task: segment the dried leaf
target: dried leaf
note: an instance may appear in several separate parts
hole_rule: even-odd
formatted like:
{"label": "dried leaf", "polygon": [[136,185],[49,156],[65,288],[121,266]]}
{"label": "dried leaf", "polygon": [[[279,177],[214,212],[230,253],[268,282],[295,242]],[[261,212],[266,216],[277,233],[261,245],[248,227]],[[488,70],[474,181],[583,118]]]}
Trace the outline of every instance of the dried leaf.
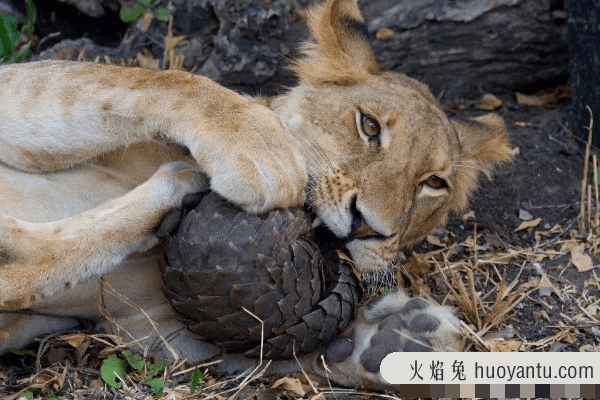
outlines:
{"label": "dried leaf", "polygon": [[157,70],[159,69],[159,60],[154,58],[152,53],[146,49],[142,49],[142,53],[138,52],[136,56],[136,59],[140,67],[148,69]]}
{"label": "dried leaf", "polygon": [[141,17],[137,19],[136,23],[136,27],[142,32],[146,32],[149,28],[154,18],[154,15],[152,11],[147,10]]}
{"label": "dried leaf", "polygon": [[73,334],[68,334],[59,336],[60,339],[65,341],[70,345],[75,348],[78,348],[83,342],[86,338],[88,336],[82,333],[75,333]]}
{"label": "dried leaf", "polygon": [[381,27],[376,31],[375,35],[376,39],[389,39],[395,36],[396,32],[391,29],[387,27]]}
{"label": "dried leaf", "polygon": [[548,278],[546,274],[542,272],[541,277],[536,277],[533,279],[520,285],[520,289],[536,288],[544,290],[542,289],[549,289],[555,293],[558,297],[562,299],[560,292],[555,286]]}
{"label": "dried leaf", "polygon": [[519,340],[508,340],[499,339],[495,340],[490,340],[485,342],[490,346],[490,350],[493,352],[515,352],[520,350],[523,345],[523,341]]}
{"label": "dried leaf", "polygon": [[513,123],[515,124],[514,125],[518,127],[527,127],[532,126],[532,124],[528,122],[522,121],[517,121]]}
{"label": "dried leaf", "polygon": [[574,344],[577,340],[577,338],[572,333],[568,333],[562,340],[570,344]]}
{"label": "dried leaf", "polygon": [[470,211],[462,216],[461,219],[464,222],[466,222],[471,219],[471,220],[475,220],[476,219],[476,215],[475,212],[471,210],[472,211]]}
{"label": "dried leaf", "polygon": [[535,227],[538,226],[542,220],[543,219],[539,217],[529,221],[524,221],[516,228],[514,232],[521,231],[521,230],[530,229]]}
{"label": "dried leaf", "polygon": [[585,344],[579,348],[579,352],[593,352],[595,351],[594,347],[590,344]]}
{"label": "dried leaf", "polygon": [[509,150],[509,154],[514,157],[518,156],[520,153],[520,148],[517,146]]}
{"label": "dried leaf", "polygon": [[600,281],[597,276],[593,273],[594,274],[584,281],[584,287],[593,286],[600,287]]}
{"label": "dried leaf", "polygon": [[301,397],[303,397],[306,393],[299,379],[295,378],[287,377],[283,377],[274,383],[271,388],[275,388],[280,387],[285,390]]}
{"label": "dried leaf", "polygon": [[485,111],[493,111],[503,106],[504,105],[503,101],[492,94],[488,93],[482,96],[475,105],[478,108]]}
{"label": "dried leaf", "polygon": [[337,256],[342,260],[353,263],[352,262],[352,259],[344,252],[342,250],[336,249]]}
{"label": "dried leaf", "polygon": [[591,259],[584,251],[584,246],[582,243],[581,245],[571,248],[571,261],[578,270],[578,272],[584,272],[589,270],[593,268],[593,264]]}
{"label": "dried leaf", "polygon": [[520,285],[521,289],[534,288],[538,287],[541,279],[541,277],[536,277]]}
{"label": "dried leaf", "polygon": [[569,251],[571,251],[571,249],[578,246],[578,244],[574,239],[570,239],[570,240],[563,242],[560,249],[560,252],[565,253]]}
{"label": "dried leaf", "polygon": [[444,243],[443,245],[440,240],[437,236],[433,235],[427,235],[426,238],[427,242],[432,245],[439,247],[446,247]]}
{"label": "dried leaf", "polygon": [[424,255],[418,254],[413,252],[410,260],[405,266],[407,273],[413,276],[417,276],[422,275],[428,271],[430,267],[429,263]]}
{"label": "dried leaf", "polygon": [[570,88],[566,86],[563,86],[552,89],[538,92],[532,95],[527,95],[517,92],[515,93],[517,102],[518,104],[531,106],[544,107],[557,104],[564,99],[570,99],[572,96]]}

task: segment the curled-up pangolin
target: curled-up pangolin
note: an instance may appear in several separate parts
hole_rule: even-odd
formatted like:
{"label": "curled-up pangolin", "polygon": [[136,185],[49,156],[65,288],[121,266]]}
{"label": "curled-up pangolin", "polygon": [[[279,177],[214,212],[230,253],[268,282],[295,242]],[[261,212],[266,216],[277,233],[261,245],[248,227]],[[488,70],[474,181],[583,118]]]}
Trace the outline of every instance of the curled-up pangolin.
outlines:
{"label": "curled-up pangolin", "polygon": [[[209,341],[229,351],[243,351],[250,356],[260,355],[261,329],[264,329],[263,356],[267,358],[288,358],[307,353],[324,343],[328,343],[354,320],[360,286],[349,265],[334,255],[328,256],[326,262],[313,240],[313,231],[310,221],[302,209],[277,210],[260,216],[249,215],[212,192],[204,195],[196,207],[186,214],[166,245],[167,264],[163,272],[169,298],[174,309],[183,315],[189,329]],[[261,319],[265,327],[254,317],[249,312]]]}

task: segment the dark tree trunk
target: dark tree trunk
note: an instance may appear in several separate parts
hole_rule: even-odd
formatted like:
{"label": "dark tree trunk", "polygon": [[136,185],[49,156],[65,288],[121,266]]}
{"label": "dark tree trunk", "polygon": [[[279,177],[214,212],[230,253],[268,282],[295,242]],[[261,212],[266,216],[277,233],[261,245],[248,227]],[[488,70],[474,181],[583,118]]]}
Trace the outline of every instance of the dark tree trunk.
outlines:
{"label": "dark tree trunk", "polygon": [[568,81],[568,52],[564,6],[562,1],[540,0],[402,0],[389,2],[391,7],[387,9],[377,9],[384,1],[364,2],[365,15],[371,14],[371,9],[378,12],[369,20],[369,31],[374,34],[383,27],[387,27],[398,33],[392,38],[375,40],[374,45],[380,63],[383,67],[404,72],[429,84],[435,93],[445,93],[445,97],[454,98],[485,92],[503,93],[516,91],[529,92],[564,84]]}
{"label": "dark tree trunk", "polygon": [[[383,68],[404,72],[430,85],[436,94],[444,93],[445,98],[477,97],[483,92],[506,94],[516,91],[529,92],[566,83],[568,79],[568,53],[565,12],[562,0],[359,0],[377,58]],[[272,93],[281,89],[281,85],[293,85],[293,77],[285,68],[286,60],[295,55],[299,42],[307,36],[301,11],[316,0],[170,0],[170,9],[174,17],[174,35],[187,35],[177,50],[185,55],[184,68],[209,76],[227,86],[249,92]],[[142,31],[136,23],[130,24],[127,40],[114,49],[91,48],[89,42],[79,41],[89,47],[84,57],[93,59],[102,54],[133,59],[142,47],[149,48],[156,58],[162,59],[166,23],[154,21],[149,29]],[[42,58],[56,57],[56,48],[43,53]],[[78,46],[72,42],[57,46],[63,50]]]}
{"label": "dark tree trunk", "polygon": [[[571,85],[573,92],[573,99],[569,125],[576,134],[586,139],[588,125],[590,121],[590,115],[586,107],[590,107],[594,117],[596,127],[600,126],[600,3],[586,0],[568,0],[568,17],[569,41],[571,52],[570,70],[571,74]],[[594,145],[600,146],[600,129],[596,128],[593,141]]]}

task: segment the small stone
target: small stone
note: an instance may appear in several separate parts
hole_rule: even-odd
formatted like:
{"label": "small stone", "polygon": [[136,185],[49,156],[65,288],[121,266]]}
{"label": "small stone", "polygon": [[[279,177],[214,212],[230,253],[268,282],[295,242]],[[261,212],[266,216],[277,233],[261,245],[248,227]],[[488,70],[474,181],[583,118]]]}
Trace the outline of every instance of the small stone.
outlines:
{"label": "small stone", "polygon": [[533,219],[533,216],[527,211],[523,209],[519,209],[519,219],[524,221],[528,221]]}

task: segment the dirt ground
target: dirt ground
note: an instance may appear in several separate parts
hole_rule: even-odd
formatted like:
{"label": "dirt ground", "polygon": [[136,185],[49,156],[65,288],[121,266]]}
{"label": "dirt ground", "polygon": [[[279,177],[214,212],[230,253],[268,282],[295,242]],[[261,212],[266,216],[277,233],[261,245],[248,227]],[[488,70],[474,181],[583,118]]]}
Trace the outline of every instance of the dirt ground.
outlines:
{"label": "dirt ground", "polygon": [[[503,278],[511,282],[523,266],[518,283],[532,282],[543,273],[547,275],[551,285],[541,285],[520,302],[503,322],[504,327],[511,325],[514,336],[530,344],[560,333],[573,323],[564,318],[572,318],[581,313],[582,299],[597,298],[597,286],[584,283],[595,274],[593,270],[581,272],[572,264],[570,255],[558,246],[555,256],[541,257],[569,238],[580,242],[585,235],[571,232],[578,224],[584,145],[565,126],[569,103],[543,108],[520,106],[509,100],[501,112],[506,121],[512,145],[519,150],[512,162],[499,169],[491,180],[484,181],[473,197],[470,208],[475,214],[475,218],[464,223],[460,218],[451,219],[446,229],[457,235],[458,243],[476,227],[479,237],[477,244],[481,252],[490,254],[506,252],[511,249],[522,253],[508,264],[496,267]],[[554,340],[539,346],[532,346],[530,350],[555,351],[577,351],[585,345],[596,347],[599,343],[596,330],[573,327],[566,341]],[[536,228],[515,232],[527,212],[530,219],[542,218]],[[554,226],[557,232],[536,241],[535,232],[550,231]],[[598,263],[598,249],[593,247],[588,253],[597,269]],[[590,321],[593,326],[597,321]]]}

